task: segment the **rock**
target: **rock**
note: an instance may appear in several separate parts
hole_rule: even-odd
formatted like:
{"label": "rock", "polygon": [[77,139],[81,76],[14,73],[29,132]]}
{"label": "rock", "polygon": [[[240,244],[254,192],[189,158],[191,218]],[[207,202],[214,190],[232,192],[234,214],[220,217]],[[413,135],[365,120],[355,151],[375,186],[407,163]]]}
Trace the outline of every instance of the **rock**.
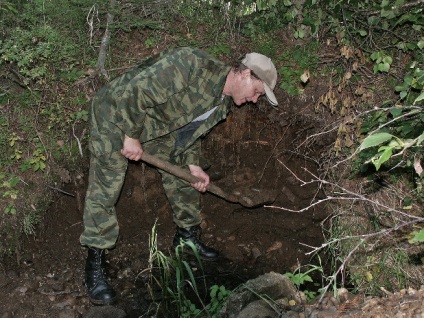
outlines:
{"label": "rock", "polygon": [[289,306],[289,302],[287,298],[281,298],[275,301],[277,305],[281,308],[288,308]]}
{"label": "rock", "polygon": [[[276,300],[283,298],[287,298],[287,300],[294,300],[298,304],[302,303],[302,299],[298,293],[298,292],[293,284],[287,276],[274,272],[270,272],[248,281],[246,284],[231,295],[221,311],[220,318],[237,318],[242,311],[247,306],[251,303],[260,300],[260,296],[265,296],[269,299]],[[258,312],[259,317],[264,317]]]}
{"label": "rock", "polygon": [[349,293],[347,289],[345,288],[339,288],[337,291],[338,296],[340,300],[341,303],[342,301],[342,303],[347,301],[349,297]]}
{"label": "rock", "polygon": [[251,251],[253,258],[254,261],[262,255],[261,251],[258,249],[260,248],[254,247],[251,250]]}
{"label": "rock", "polygon": [[265,300],[258,300],[248,304],[236,317],[237,318],[279,318],[279,314],[278,311],[274,310]]}
{"label": "rock", "polygon": [[281,241],[275,241],[267,250],[266,252],[267,254],[280,249],[282,248],[283,244]]}
{"label": "rock", "polygon": [[24,286],[19,286],[21,287],[17,287],[15,290],[15,292],[22,296],[26,296],[25,295],[28,289],[28,287]]}

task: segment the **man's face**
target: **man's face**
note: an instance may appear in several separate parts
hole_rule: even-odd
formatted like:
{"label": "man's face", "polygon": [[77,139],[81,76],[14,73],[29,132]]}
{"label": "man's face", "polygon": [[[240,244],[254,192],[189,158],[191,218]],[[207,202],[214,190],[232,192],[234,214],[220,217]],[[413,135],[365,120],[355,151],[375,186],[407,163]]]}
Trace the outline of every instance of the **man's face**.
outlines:
{"label": "man's face", "polygon": [[247,102],[251,102],[256,103],[259,97],[265,93],[263,82],[251,76],[249,68],[238,74],[239,78],[232,93],[232,97],[235,104],[239,106]]}

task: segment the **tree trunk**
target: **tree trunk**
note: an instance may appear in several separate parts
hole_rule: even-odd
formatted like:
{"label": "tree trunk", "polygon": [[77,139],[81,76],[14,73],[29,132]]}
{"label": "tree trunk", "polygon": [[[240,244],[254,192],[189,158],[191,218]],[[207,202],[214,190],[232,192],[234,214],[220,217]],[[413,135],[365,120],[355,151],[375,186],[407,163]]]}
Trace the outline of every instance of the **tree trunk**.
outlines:
{"label": "tree trunk", "polygon": [[109,79],[108,73],[107,72],[105,68],[105,63],[107,55],[107,51],[109,46],[110,40],[110,32],[109,27],[113,24],[114,16],[111,12],[115,12],[114,11],[116,4],[116,0],[110,0],[110,5],[109,12],[107,15],[107,19],[106,28],[103,36],[101,42],[98,59],[96,66],[97,72]]}

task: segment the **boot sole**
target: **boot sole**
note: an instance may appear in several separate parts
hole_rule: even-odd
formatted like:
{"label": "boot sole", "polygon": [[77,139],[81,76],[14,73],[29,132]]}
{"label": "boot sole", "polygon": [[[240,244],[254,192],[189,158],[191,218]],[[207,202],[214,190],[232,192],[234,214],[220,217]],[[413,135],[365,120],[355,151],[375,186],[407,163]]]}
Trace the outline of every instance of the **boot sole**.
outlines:
{"label": "boot sole", "polygon": [[[215,262],[222,258],[221,255],[219,255],[216,257],[212,258],[201,255],[200,253],[196,254],[195,255],[194,251],[189,247],[183,249],[183,254],[187,254],[191,256],[196,257],[198,256],[201,260],[211,262]],[[173,248],[175,249],[175,245]],[[172,253],[175,254],[175,252]]]}
{"label": "boot sole", "polygon": [[98,300],[90,298],[89,299],[92,304],[102,306],[108,305],[112,305],[112,304],[116,303],[117,299],[117,297],[110,299],[107,301]]}

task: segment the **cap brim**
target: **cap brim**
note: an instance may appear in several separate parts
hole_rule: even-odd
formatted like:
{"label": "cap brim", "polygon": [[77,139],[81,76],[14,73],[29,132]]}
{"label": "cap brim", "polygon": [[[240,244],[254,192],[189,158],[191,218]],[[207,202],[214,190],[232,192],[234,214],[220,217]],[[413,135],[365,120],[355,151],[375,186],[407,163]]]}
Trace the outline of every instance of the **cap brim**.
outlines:
{"label": "cap brim", "polygon": [[263,83],[264,87],[266,96],[268,100],[271,105],[276,106],[278,105],[278,102],[272,89],[264,82]]}

